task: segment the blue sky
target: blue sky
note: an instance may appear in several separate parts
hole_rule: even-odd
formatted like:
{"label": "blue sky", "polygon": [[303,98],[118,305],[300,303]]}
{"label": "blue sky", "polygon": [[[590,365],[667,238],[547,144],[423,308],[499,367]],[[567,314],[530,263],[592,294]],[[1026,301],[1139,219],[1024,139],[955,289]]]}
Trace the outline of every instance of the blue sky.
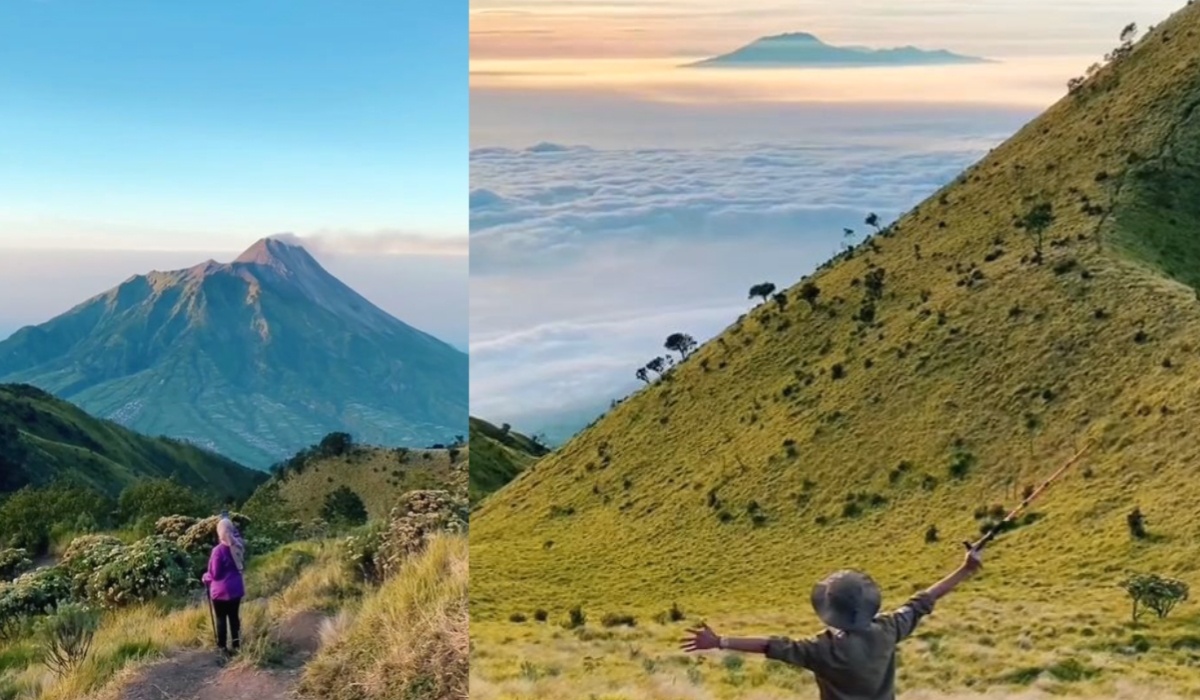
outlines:
{"label": "blue sky", "polygon": [[211,257],[226,261],[267,235],[292,232],[349,284],[400,318],[462,346],[466,341],[468,146],[468,14],[466,2],[291,0],[139,0],[3,0],[0,4],[0,340],[22,325],[39,323],[137,273],[191,266]]}
{"label": "blue sky", "polygon": [[176,2],[113,0],[4,0],[0,12],[0,247],[28,247],[30,236],[73,231],[72,242],[93,231],[97,247],[240,248],[262,235],[284,230],[302,234],[324,229],[371,232],[394,229],[431,236],[465,236],[468,144],[467,13],[466,3],[287,0]]}

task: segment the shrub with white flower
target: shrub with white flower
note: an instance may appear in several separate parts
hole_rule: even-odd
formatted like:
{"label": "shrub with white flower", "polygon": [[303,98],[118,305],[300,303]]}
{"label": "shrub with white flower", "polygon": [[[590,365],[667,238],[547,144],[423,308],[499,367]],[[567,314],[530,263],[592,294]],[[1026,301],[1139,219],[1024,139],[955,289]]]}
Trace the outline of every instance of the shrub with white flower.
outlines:
{"label": "shrub with white flower", "polygon": [[172,515],[160,518],[155,523],[155,533],[160,536],[170,539],[177,540],[184,536],[188,531],[192,527],[198,523],[199,519],[194,517],[181,515]]}
{"label": "shrub with white flower", "polygon": [[19,548],[0,549],[0,581],[10,581],[33,568],[33,561],[29,558],[27,549]]}
{"label": "shrub with white flower", "polygon": [[463,533],[467,532],[469,504],[464,497],[442,490],[417,490],[406,493],[397,507],[392,510],[388,523],[384,526],[367,529],[343,541],[343,553],[347,560],[366,581],[379,581],[394,575],[408,558],[421,552],[431,536],[442,532]]}
{"label": "shrub with white flower", "polygon": [[86,591],[88,600],[107,608],[121,607],[150,601],[162,597],[185,593],[194,582],[191,572],[191,559],[179,545],[165,538],[156,536],[141,540],[122,549],[113,560],[105,564],[87,578]]}
{"label": "shrub with white flower", "polygon": [[70,589],[72,597],[81,600],[88,596],[88,581],[95,572],[116,559],[127,547],[116,537],[105,535],[85,535],[74,539],[62,556],[58,567],[70,580]]}
{"label": "shrub with white flower", "polygon": [[0,583],[0,638],[8,638],[29,620],[37,616],[48,614],[62,601],[68,600],[70,596],[69,578],[59,568],[55,567],[26,573],[10,583]]}

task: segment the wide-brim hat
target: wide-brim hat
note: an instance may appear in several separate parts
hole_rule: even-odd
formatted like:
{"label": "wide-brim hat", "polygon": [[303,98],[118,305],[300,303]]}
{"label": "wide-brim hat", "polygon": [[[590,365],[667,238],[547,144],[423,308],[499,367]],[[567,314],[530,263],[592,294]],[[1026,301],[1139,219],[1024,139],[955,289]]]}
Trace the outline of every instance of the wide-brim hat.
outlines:
{"label": "wide-brim hat", "polygon": [[814,587],[811,598],[813,607],[820,619],[829,627],[845,631],[861,631],[869,628],[880,609],[882,600],[879,587],[869,576],[861,572],[850,570],[845,570],[833,573]]}

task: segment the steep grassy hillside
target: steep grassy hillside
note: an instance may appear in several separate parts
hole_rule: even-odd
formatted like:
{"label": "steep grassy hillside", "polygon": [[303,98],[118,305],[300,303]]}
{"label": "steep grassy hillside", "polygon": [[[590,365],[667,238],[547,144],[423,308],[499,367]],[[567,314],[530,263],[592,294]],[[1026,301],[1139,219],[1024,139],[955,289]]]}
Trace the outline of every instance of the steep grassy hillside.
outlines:
{"label": "steep grassy hillside", "polygon": [[[574,604],[592,613],[627,612],[642,620],[675,602],[727,633],[815,632],[806,597],[814,579],[846,565],[871,571],[894,603],[958,563],[961,540],[978,534],[989,506],[1019,502],[1021,493],[1092,439],[1090,456],[1036,503],[1037,520],[1001,538],[990,550],[986,573],[944,604],[905,660],[910,684],[945,687],[1034,682],[1112,684],[1118,679],[1169,685],[1179,692],[1200,692],[1196,605],[1183,605],[1171,619],[1135,633],[1126,622],[1129,604],[1117,584],[1128,570],[1151,571],[1200,583],[1199,459],[1200,345],[1200,7],[1188,6],[898,222],[744,318],[489,499],[473,516],[472,638],[480,647],[480,674],[491,680],[519,679],[520,655],[536,644],[560,644],[552,662],[579,672],[567,659],[606,654],[595,649],[569,655],[551,632],[520,632],[507,617],[544,608],[555,622]],[[610,661],[653,689],[656,676],[636,671],[643,661],[709,677],[705,668],[667,653],[666,634],[639,629],[634,642],[658,647],[635,661]],[[1037,229],[1039,205],[1050,205],[1054,220],[1044,230],[1044,260],[1037,264],[1031,226]],[[1151,538],[1131,540],[1124,517],[1137,504],[1147,514]],[[716,696],[738,697],[737,685],[715,670]],[[931,524],[942,540],[925,542]]]}
{"label": "steep grassy hillside", "polygon": [[471,417],[469,425],[469,440],[474,458],[470,473],[470,501],[476,503],[511,481],[520,473],[550,451],[531,438],[503,427],[499,427],[479,418]]}
{"label": "steep grassy hillside", "polygon": [[170,478],[219,499],[243,499],[267,478],[265,474],[245,468],[225,458],[178,441],[141,436],[112,422],[92,417],[74,405],[29,385],[3,384],[0,388],[0,493],[11,491],[28,484],[43,485],[60,478],[71,478],[115,497],[125,487],[142,478]]}
{"label": "steep grassy hillside", "polygon": [[468,469],[470,450],[466,448],[430,449],[386,448],[366,446],[352,446],[346,454],[311,458],[278,473],[260,487],[245,505],[248,513],[269,513],[271,518],[279,520],[296,519],[307,522],[321,518],[327,496],[344,485],[361,498],[371,519],[385,519],[402,495],[410,490],[460,488]]}

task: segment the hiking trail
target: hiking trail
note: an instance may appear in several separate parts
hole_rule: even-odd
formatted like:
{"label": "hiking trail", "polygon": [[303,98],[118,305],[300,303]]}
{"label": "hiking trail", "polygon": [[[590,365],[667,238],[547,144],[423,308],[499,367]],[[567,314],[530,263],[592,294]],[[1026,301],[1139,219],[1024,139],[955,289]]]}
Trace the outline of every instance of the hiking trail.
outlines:
{"label": "hiking trail", "polygon": [[279,663],[266,667],[258,667],[235,660],[226,662],[218,652],[210,648],[188,650],[138,670],[114,697],[120,700],[305,700],[296,693],[305,664],[318,650],[320,643],[320,630],[326,616],[319,612],[303,611],[288,616],[271,634],[275,643],[281,648],[283,657]]}

